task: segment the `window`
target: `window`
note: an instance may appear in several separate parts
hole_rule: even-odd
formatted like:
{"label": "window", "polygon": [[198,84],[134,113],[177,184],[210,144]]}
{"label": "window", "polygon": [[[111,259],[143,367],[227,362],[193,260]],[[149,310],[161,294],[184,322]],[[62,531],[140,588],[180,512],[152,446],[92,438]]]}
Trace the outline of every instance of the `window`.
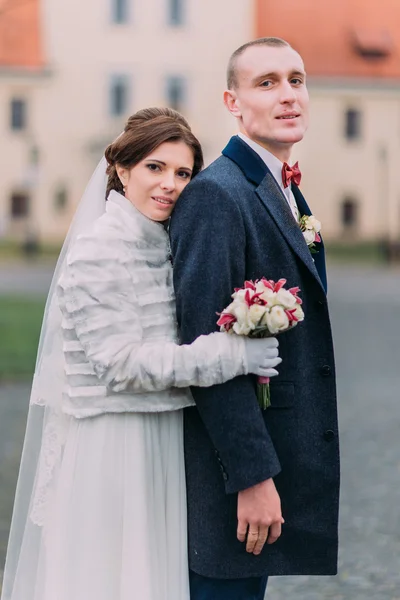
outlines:
{"label": "window", "polygon": [[128,81],[127,77],[123,76],[116,76],[112,78],[110,88],[110,114],[115,117],[126,115],[128,111],[129,93],[129,88]]}
{"label": "window", "polygon": [[12,98],[10,106],[10,126],[13,131],[21,131],[26,129],[27,125],[27,110],[26,101],[21,98]]}
{"label": "window", "polygon": [[169,107],[174,109],[178,111],[183,111],[185,102],[185,82],[183,78],[178,76],[172,76],[167,79],[167,102]]}
{"label": "window", "polygon": [[341,207],[341,221],[344,228],[348,229],[357,227],[358,223],[358,202],[353,198],[346,197],[343,201]]}
{"label": "window", "polygon": [[111,9],[112,12],[111,17],[113,24],[124,24],[128,22],[128,0],[111,0],[112,4]]}
{"label": "window", "polygon": [[40,157],[39,148],[35,145],[33,145],[29,150],[29,157],[30,165],[35,166],[39,165]]}
{"label": "window", "polygon": [[65,186],[61,186],[56,190],[54,198],[54,205],[57,212],[62,212],[66,209],[68,202],[68,195],[67,190]]}
{"label": "window", "polygon": [[353,47],[357,54],[365,59],[372,61],[372,60],[376,61],[380,59],[384,59],[393,54],[395,45],[388,31],[378,29],[369,31],[358,28],[354,30],[352,38]]}
{"label": "window", "polygon": [[11,217],[14,219],[22,218],[27,216],[29,211],[29,198],[27,194],[23,193],[13,193],[11,197]]}
{"label": "window", "polygon": [[361,138],[361,112],[356,109],[347,109],[345,116],[345,137],[349,140],[355,140]]}
{"label": "window", "polygon": [[169,8],[169,24],[175,26],[184,24],[183,23],[184,18],[183,13],[183,0],[168,0]]}

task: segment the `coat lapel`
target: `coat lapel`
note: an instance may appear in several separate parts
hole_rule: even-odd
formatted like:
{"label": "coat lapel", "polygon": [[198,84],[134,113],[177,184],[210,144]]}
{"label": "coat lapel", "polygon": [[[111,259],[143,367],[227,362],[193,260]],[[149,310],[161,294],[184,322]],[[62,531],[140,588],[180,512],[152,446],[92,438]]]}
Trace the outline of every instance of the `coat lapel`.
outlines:
{"label": "coat lapel", "polygon": [[[251,181],[257,186],[255,191],[277,225],[288,244],[326,291],[324,284],[321,280],[319,272],[298,225],[294,219],[287,201],[275,179],[264,162],[257,153],[238,137],[234,135],[222,153],[236,163],[243,172],[247,179]],[[300,212],[305,207],[299,207]]]}

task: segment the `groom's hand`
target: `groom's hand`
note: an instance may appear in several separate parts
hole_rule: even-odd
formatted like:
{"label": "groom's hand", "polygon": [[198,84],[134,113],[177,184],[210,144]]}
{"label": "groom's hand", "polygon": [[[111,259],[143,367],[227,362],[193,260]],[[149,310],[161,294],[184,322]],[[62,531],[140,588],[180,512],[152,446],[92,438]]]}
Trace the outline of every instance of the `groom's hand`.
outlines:
{"label": "groom's hand", "polygon": [[237,537],[239,541],[244,542],[247,534],[246,552],[256,554],[260,554],[265,543],[271,544],[275,542],[281,534],[281,526],[284,522],[282,516],[280,498],[275,486],[273,479],[271,478],[252,487],[239,492],[238,495],[238,520]]}

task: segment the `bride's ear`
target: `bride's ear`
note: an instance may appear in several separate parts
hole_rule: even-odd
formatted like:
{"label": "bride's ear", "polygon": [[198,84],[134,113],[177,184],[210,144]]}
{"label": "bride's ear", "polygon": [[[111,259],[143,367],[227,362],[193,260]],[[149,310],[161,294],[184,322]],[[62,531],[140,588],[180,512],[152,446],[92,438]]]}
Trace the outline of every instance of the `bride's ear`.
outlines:
{"label": "bride's ear", "polygon": [[118,177],[124,189],[127,186],[129,177],[129,170],[117,164],[115,167]]}

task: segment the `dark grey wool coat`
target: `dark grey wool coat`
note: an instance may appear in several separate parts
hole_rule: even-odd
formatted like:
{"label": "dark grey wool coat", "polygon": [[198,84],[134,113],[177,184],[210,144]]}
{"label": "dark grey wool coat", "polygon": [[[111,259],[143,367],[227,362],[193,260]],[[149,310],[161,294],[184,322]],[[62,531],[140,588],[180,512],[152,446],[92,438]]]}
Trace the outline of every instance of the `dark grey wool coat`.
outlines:
{"label": "dark grey wool coat", "polygon": [[[315,263],[277,183],[262,160],[248,145],[236,136],[231,139],[222,156],[200,174],[186,187],[179,200],[171,221],[170,230],[178,320],[183,343],[189,343],[198,336],[216,330],[217,313],[229,305],[234,287],[242,287],[245,280],[264,277],[275,280],[286,277],[289,287],[299,285],[306,319],[294,329],[279,336],[281,363],[278,376],[271,380],[271,407],[262,412],[257,405],[254,376],[244,376],[211,388],[192,388],[197,407],[185,409],[185,458],[187,483],[190,568],[201,575],[218,578],[235,578],[264,575],[336,574],[337,570],[339,474],[339,454],[334,356],[326,294],[324,250],[322,243]],[[285,521],[281,538],[272,545],[266,545],[260,557],[246,553],[245,546],[236,539],[237,517],[237,492],[273,476],[282,504],[282,511]],[[310,214],[308,206],[296,186],[294,191],[300,212]]]}

